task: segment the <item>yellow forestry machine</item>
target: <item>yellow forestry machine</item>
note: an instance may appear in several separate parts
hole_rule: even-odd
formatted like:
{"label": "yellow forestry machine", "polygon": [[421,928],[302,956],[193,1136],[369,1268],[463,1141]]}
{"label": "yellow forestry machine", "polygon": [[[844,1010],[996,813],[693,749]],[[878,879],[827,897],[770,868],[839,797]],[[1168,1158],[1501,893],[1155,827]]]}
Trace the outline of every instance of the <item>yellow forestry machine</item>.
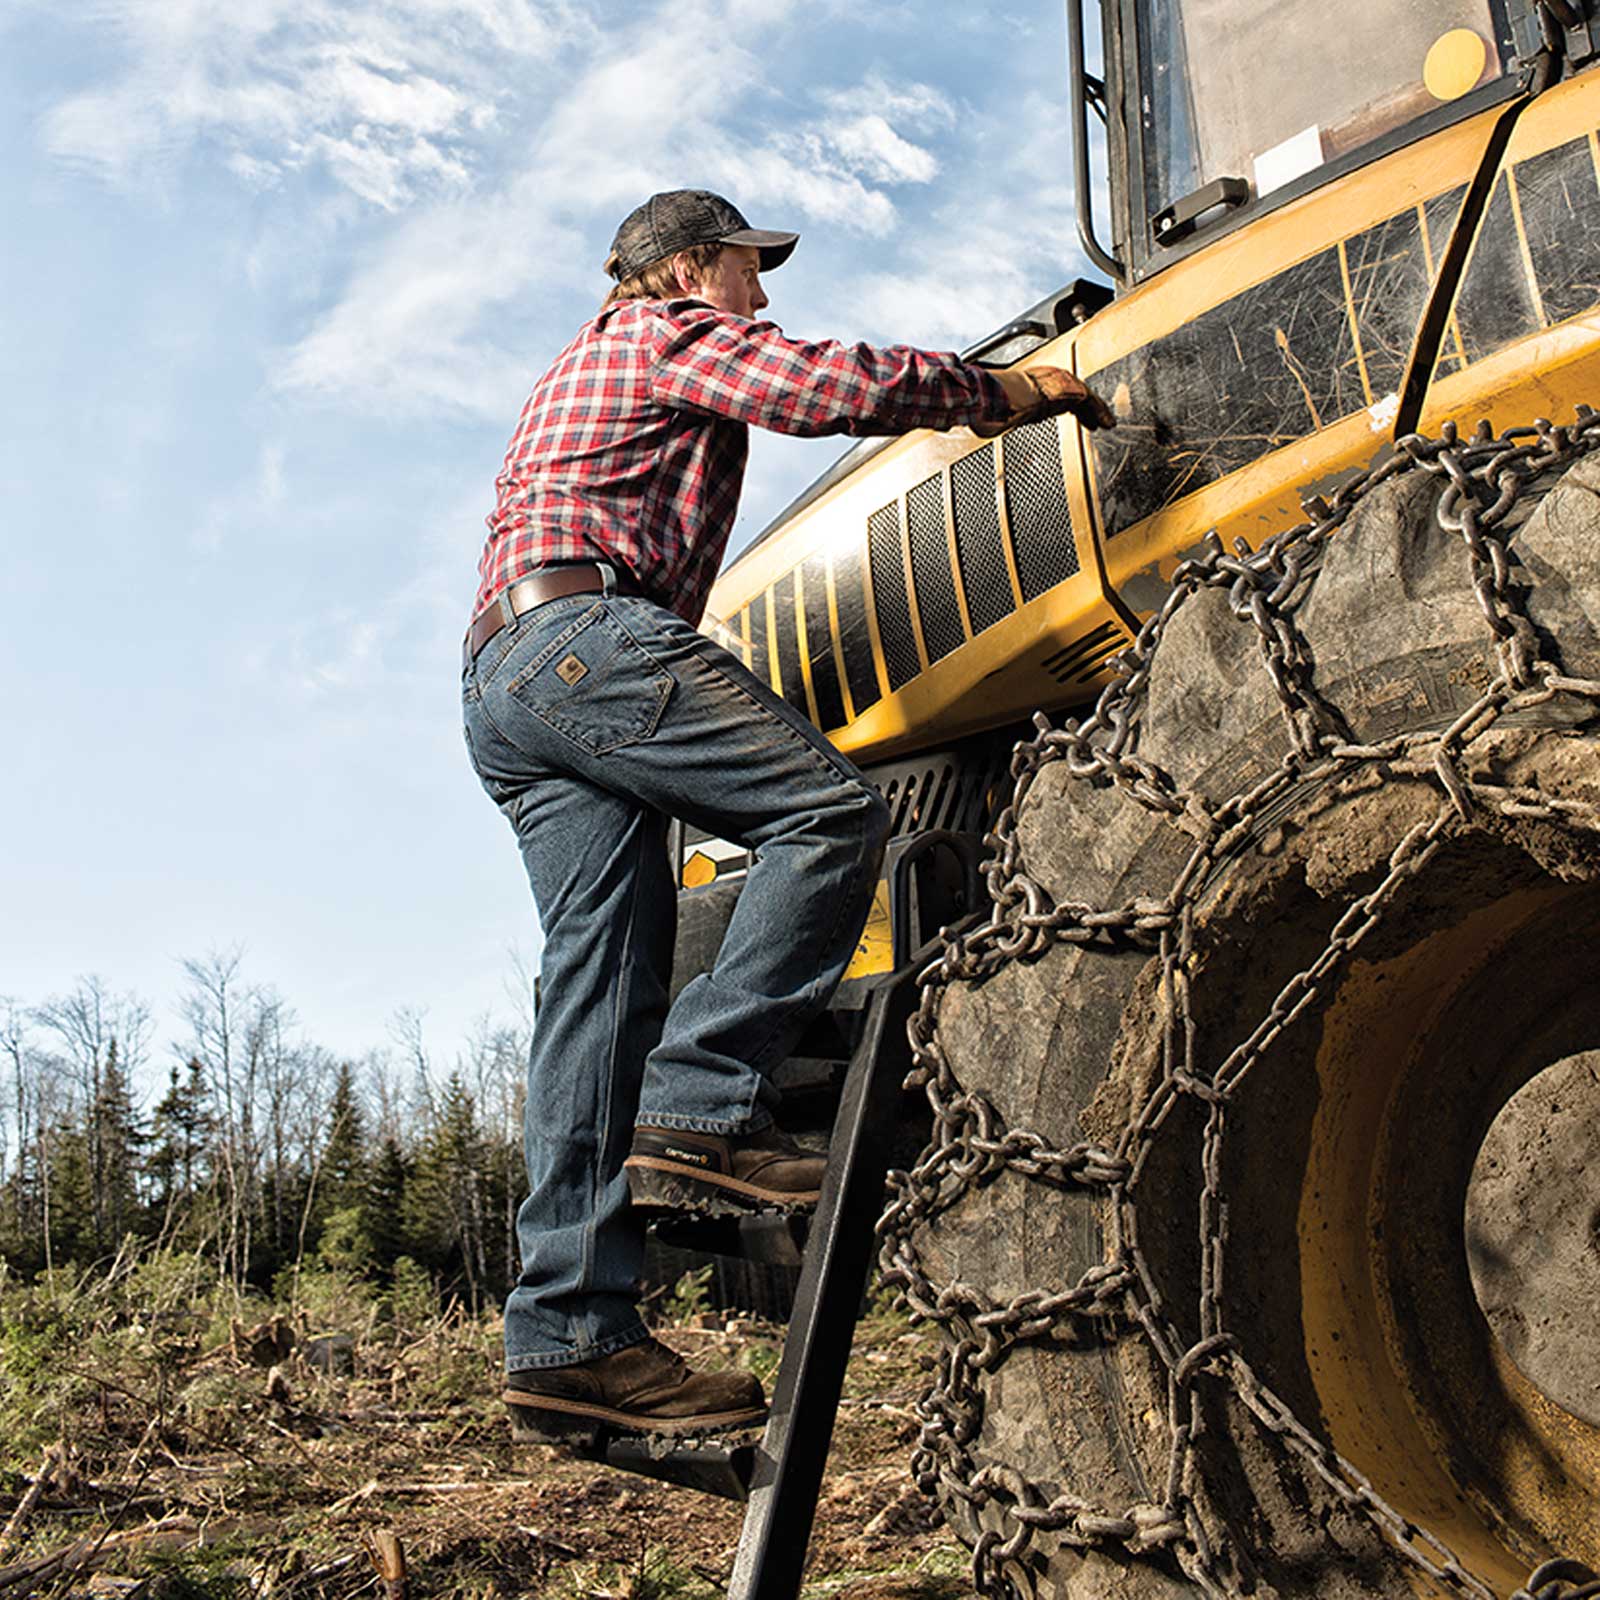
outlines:
{"label": "yellow forestry machine", "polygon": [[[772,1419],[762,1443],[623,1464],[750,1498],[733,1595],[795,1595],[842,1367],[871,1251],[924,1324],[935,1359],[912,1471],[973,1551],[973,1586],[986,1597],[1453,1596],[1578,1600],[1600,1592],[1600,419],[1582,403],[1600,396],[1600,19],[1595,0],[1101,0],[1102,77],[1086,70],[1084,0],[1067,0],[1074,164],[1083,250],[1111,283],[1073,282],[967,353],[986,362],[1069,366],[1113,404],[1120,425],[1092,435],[1060,418],[984,440],[964,430],[859,444],[798,499],[718,581],[707,627],[877,779],[896,820],[873,918],[835,1006],[784,1069],[793,1116],[829,1106],[830,1177],[807,1241],[782,1217],[705,1218],[697,1244],[803,1265]],[[678,828],[679,982],[711,963],[747,861],[740,846]],[[1110,173],[1098,236],[1093,165]]]}

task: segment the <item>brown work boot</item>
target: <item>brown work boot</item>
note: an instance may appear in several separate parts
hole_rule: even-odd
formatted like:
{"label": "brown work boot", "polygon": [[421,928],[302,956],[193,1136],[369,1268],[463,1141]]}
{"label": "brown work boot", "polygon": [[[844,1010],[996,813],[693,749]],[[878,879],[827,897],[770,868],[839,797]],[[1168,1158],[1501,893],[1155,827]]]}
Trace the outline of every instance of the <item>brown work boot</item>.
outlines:
{"label": "brown work boot", "polygon": [[759,1381],[747,1372],[697,1372],[672,1350],[652,1338],[585,1363],[515,1372],[507,1376],[502,1398],[512,1408],[513,1436],[520,1440],[551,1443],[591,1443],[603,1426],[627,1432],[673,1435],[746,1427],[763,1420],[767,1410]]}
{"label": "brown work boot", "polygon": [[636,1128],[630,1155],[625,1161],[633,1203],[640,1207],[701,1210],[727,1209],[726,1201],[743,1208],[768,1206],[795,1209],[813,1206],[818,1198],[827,1157],[804,1149],[776,1126],[737,1136],[682,1131],[642,1125]]}

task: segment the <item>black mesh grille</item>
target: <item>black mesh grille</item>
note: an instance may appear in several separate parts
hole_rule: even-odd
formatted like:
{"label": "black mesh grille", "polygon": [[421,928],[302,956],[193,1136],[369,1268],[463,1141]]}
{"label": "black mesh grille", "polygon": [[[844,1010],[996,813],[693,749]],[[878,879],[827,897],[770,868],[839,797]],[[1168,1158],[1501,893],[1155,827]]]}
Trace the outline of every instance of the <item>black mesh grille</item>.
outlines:
{"label": "black mesh grille", "polygon": [[1005,490],[1007,508],[1023,599],[1029,601],[1076,574],[1079,567],[1067,504],[1056,421],[1050,419],[1013,430],[1004,439]]}
{"label": "black mesh grille", "polygon": [[749,610],[751,642],[751,670],[761,681],[771,686],[772,678],[769,659],[766,597],[764,593],[752,602]]}
{"label": "black mesh grille", "polygon": [[842,727],[846,721],[845,712],[832,645],[826,586],[826,558],[815,555],[805,563],[802,574],[807,651],[819,726],[826,730]]}
{"label": "black mesh grille", "polygon": [[912,626],[901,551],[898,506],[892,504],[872,514],[868,520],[868,542],[878,626],[891,690],[898,690],[921,670]]}
{"label": "black mesh grille", "polygon": [[849,690],[855,712],[858,716],[882,697],[873,660],[867,613],[862,550],[858,547],[834,558],[834,583],[841,644]]}
{"label": "black mesh grille", "polygon": [[1013,611],[1013,594],[1004,551],[996,497],[996,450],[993,443],[955,462],[951,469],[956,546],[973,633],[981,632]]}
{"label": "black mesh grille", "polygon": [[907,515],[913,573],[924,641],[930,662],[944,658],[965,641],[949,559],[942,474],[915,486],[907,495]]}
{"label": "black mesh grille", "polygon": [[772,591],[774,603],[774,633],[782,686],[780,691],[784,699],[809,716],[804,683],[800,668],[793,575],[791,572],[777,582]]}

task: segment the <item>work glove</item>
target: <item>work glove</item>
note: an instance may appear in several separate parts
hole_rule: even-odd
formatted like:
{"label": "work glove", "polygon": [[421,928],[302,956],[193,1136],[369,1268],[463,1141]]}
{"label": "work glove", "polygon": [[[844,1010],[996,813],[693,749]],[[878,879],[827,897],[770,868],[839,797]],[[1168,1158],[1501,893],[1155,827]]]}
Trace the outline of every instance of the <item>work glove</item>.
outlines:
{"label": "work glove", "polygon": [[1060,367],[1041,365],[1024,370],[1016,368],[996,370],[993,374],[1003,388],[1012,407],[1012,414],[999,421],[974,424],[971,430],[980,437],[991,438],[1010,428],[1064,413],[1074,416],[1084,427],[1092,430],[1116,426],[1116,417],[1111,408],[1070,371]]}

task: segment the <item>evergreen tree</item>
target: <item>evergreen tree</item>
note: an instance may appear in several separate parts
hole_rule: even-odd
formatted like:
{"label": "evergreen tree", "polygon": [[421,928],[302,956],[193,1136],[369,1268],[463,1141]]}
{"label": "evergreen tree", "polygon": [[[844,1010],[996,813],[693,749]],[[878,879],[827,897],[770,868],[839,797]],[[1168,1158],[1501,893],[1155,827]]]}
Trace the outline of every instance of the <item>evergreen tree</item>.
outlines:
{"label": "evergreen tree", "polygon": [[91,1150],[84,1121],[61,1119],[50,1128],[43,1155],[47,1167],[48,1219],[48,1259],[57,1267],[70,1263],[86,1264],[98,1255]]}
{"label": "evergreen tree", "polygon": [[364,1114],[356,1091],[350,1063],[341,1062],[329,1111],[329,1134],[318,1156],[314,1212],[319,1253],[328,1263],[353,1271],[363,1271],[372,1258],[373,1244],[365,1229],[369,1219],[368,1188],[368,1163]]}
{"label": "evergreen tree", "polygon": [[406,1228],[406,1201],[408,1178],[408,1164],[397,1140],[391,1133],[382,1140],[372,1164],[368,1186],[365,1226],[372,1249],[372,1264],[385,1279],[389,1277],[398,1258],[412,1251]]}
{"label": "evergreen tree", "polygon": [[365,1118],[354,1084],[352,1069],[348,1062],[341,1062],[329,1113],[329,1135],[320,1155],[319,1182],[326,1212],[359,1207],[365,1195],[367,1176],[367,1160]]}
{"label": "evergreen tree", "polygon": [[169,1089],[154,1109],[152,1147],[145,1168],[151,1191],[151,1201],[162,1231],[177,1230],[193,1206],[197,1186],[204,1181],[203,1158],[211,1128],[207,1091],[202,1064],[197,1057],[190,1057],[184,1078],[175,1064],[170,1070]]}
{"label": "evergreen tree", "polygon": [[135,1113],[116,1038],[109,1040],[99,1076],[99,1091],[88,1113],[94,1127],[87,1142],[93,1159],[95,1246],[100,1254],[115,1249],[138,1222],[137,1174],[146,1136]]}
{"label": "evergreen tree", "polygon": [[464,1290],[474,1310],[481,1304],[487,1273],[485,1238],[484,1143],[479,1129],[475,1102],[459,1073],[453,1073],[436,1102],[436,1114],[418,1152],[413,1177],[406,1190],[406,1221],[420,1259],[441,1274],[447,1287]]}

